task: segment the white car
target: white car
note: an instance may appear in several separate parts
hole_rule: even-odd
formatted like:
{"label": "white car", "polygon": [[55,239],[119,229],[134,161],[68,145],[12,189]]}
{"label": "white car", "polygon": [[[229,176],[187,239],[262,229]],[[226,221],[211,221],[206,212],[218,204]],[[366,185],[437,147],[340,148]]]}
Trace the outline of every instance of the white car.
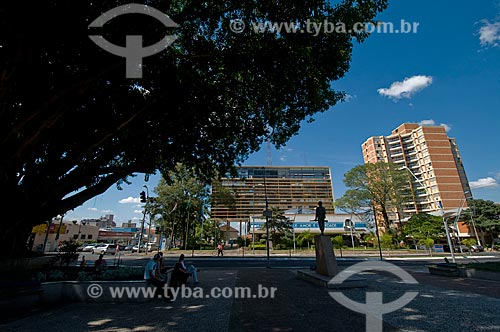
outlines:
{"label": "white car", "polygon": [[98,245],[92,249],[92,254],[115,254],[116,246],[116,244],[100,244],[102,245]]}
{"label": "white car", "polygon": [[96,246],[96,244],[91,244],[83,246],[82,250],[80,251],[85,252],[92,252],[92,251]]}

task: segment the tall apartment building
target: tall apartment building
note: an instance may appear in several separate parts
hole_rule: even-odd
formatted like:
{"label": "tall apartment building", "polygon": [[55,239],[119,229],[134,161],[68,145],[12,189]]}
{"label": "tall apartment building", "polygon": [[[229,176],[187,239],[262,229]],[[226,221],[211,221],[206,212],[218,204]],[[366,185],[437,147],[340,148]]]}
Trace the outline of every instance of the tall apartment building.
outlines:
{"label": "tall apartment building", "polygon": [[470,188],[455,139],[449,138],[443,126],[422,126],[412,123],[404,123],[397,128],[388,136],[374,136],[365,141],[362,145],[362,149],[365,163],[386,162],[391,162],[409,169],[418,180],[412,177],[412,186],[415,193],[414,200],[404,210],[406,216],[422,212],[432,213],[440,210],[440,203],[444,211],[467,207],[465,196],[470,197]]}
{"label": "tall apartment building", "polygon": [[231,189],[235,195],[236,201],[235,209],[220,205],[211,206],[211,217],[232,222],[248,222],[250,218],[262,216],[266,206],[266,196],[269,209],[276,207],[284,211],[296,209],[299,214],[309,209],[313,214],[318,201],[322,201],[328,213],[334,213],[333,202],[333,191],[330,167],[300,166],[242,166],[237,168],[237,177],[227,177],[222,179],[222,186]]}

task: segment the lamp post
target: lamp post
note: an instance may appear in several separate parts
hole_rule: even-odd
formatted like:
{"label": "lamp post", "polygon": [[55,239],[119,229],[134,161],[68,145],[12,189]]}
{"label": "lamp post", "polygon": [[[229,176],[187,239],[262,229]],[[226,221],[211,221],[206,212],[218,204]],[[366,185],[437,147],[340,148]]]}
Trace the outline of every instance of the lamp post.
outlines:
{"label": "lamp post", "polygon": [[[148,249],[150,239],[151,229],[151,215],[150,213],[149,220],[148,228],[147,239],[145,248],[145,252],[147,255],[149,247]],[[146,205],[149,200],[149,191],[147,185],[143,185],[143,186],[146,190]],[[145,207],[144,214],[145,216],[146,212],[146,206]]]}
{"label": "lamp post", "polygon": [[[452,258],[453,263],[455,263],[456,262],[454,253],[454,249],[452,245],[451,237],[450,236],[448,227],[445,216],[441,201],[438,201],[438,205],[440,209],[444,226],[448,244]],[[415,179],[419,184],[423,186],[429,197],[429,199],[431,198],[431,194],[427,189],[427,188],[419,178],[418,178],[406,165],[402,168],[408,170],[408,171]]]}
{"label": "lamp post", "polygon": [[[299,208],[296,211],[295,215],[294,213],[294,218],[292,223],[293,235],[293,251],[295,255],[296,253],[296,242],[295,229],[295,225],[296,217],[299,211]],[[300,207],[301,210],[303,208],[301,207]]]}
{"label": "lamp post", "polygon": [[469,191],[465,191],[464,193],[464,197],[461,202],[454,224],[458,242],[461,254],[463,254],[462,246],[461,243],[460,232],[459,228],[458,223],[461,213],[463,207],[467,197],[465,196],[469,193],[471,193]]}
{"label": "lamp post", "polygon": [[251,219],[252,217],[252,253],[255,254],[255,248],[254,250],[255,242],[255,219],[252,215]]}
{"label": "lamp post", "polygon": [[380,237],[379,233],[377,216],[376,215],[377,212],[375,208],[372,201],[372,205],[374,220],[375,226],[377,239],[379,251],[380,260],[382,261],[383,260],[383,256],[382,254]]}
{"label": "lamp post", "polygon": [[352,218],[352,213],[351,213],[349,221],[349,226],[351,239],[353,251],[353,256],[355,253],[355,247],[353,235],[354,224]]}
{"label": "lamp post", "polygon": [[268,201],[267,191],[266,174],[266,170],[267,169],[263,168],[264,172],[264,182],[265,202],[265,209],[264,213],[266,220],[266,244],[267,264],[267,268],[270,268],[270,257],[269,238],[269,217],[272,216],[272,212],[269,210]]}
{"label": "lamp post", "polygon": [[47,227],[45,236],[43,246],[43,251],[41,252],[45,253],[46,249],[50,227],[52,223],[52,218],[47,221]]}
{"label": "lamp post", "polygon": [[56,241],[59,240],[60,233],[63,221],[63,219],[64,215],[59,215],[55,218],[59,218],[60,220],[57,232],[55,238]]}
{"label": "lamp post", "polygon": [[[471,212],[471,219],[473,226],[475,235],[478,245],[482,245],[478,234],[475,221],[473,216],[474,214],[474,207],[473,210]],[[468,197],[466,195],[466,199],[471,198],[472,200],[472,195]],[[470,191],[469,193],[471,194]]]}

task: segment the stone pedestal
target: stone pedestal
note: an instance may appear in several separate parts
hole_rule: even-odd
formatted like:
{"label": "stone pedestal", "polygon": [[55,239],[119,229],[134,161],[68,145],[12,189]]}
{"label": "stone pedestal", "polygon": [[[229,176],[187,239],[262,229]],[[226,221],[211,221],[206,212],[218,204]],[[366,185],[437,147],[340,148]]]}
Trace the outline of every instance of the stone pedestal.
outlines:
{"label": "stone pedestal", "polygon": [[316,235],[314,238],[315,243],[316,261],[316,272],[321,275],[326,276],[332,277],[336,275],[338,271],[336,259],[335,257],[331,240],[329,236]]}

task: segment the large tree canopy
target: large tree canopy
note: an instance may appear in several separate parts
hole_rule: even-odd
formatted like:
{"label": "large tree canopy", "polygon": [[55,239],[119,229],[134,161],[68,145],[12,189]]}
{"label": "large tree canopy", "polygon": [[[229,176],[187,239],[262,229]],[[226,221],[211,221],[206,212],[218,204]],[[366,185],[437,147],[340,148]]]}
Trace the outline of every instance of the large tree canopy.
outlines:
{"label": "large tree canopy", "polygon": [[465,222],[471,227],[476,228],[482,236],[482,243],[485,243],[484,235],[487,234],[491,240],[493,246],[493,240],[497,238],[500,233],[500,204],[489,200],[478,199],[468,200],[469,209],[463,212],[462,216]]}
{"label": "large tree canopy", "polygon": [[[330,1],[227,1],[151,0],[144,3],[166,13],[180,26],[170,30],[149,16],[137,14],[122,15],[111,20],[97,31],[88,28],[89,24],[105,12],[129,1],[85,1],[51,0],[31,3],[28,8],[24,2],[8,1],[0,4],[0,112],[1,140],[0,185],[9,195],[2,201],[4,213],[1,240],[9,254],[22,246],[32,226],[78,206],[134,173],[152,174],[156,169],[164,173],[173,168],[177,162],[196,167],[197,172],[209,176],[215,167],[222,173],[257,149],[267,135],[279,147],[298,131],[301,121],[310,120],[315,113],[324,111],[342,100],[343,93],[332,89],[332,82],[344,76],[349,67],[354,39],[360,42],[367,37],[366,33],[321,33],[316,36],[306,33],[255,33],[249,26],[255,21],[288,22],[344,22],[348,28],[356,23],[372,21],[387,5],[387,0],[345,0],[333,5]],[[88,35],[102,34],[110,43],[125,46],[125,35],[143,35],[143,45],[151,45],[167,35],[175,34],[177,39],[172,46],[157,54],[143,59],[143,79],[126,79],[125,74],[125,59],[111,54],[95,45]],[[234,33],[229,28],[230,21],[239,18],[249,27],[243,33]],[[21,212],[12,207],[23,207]]]}

